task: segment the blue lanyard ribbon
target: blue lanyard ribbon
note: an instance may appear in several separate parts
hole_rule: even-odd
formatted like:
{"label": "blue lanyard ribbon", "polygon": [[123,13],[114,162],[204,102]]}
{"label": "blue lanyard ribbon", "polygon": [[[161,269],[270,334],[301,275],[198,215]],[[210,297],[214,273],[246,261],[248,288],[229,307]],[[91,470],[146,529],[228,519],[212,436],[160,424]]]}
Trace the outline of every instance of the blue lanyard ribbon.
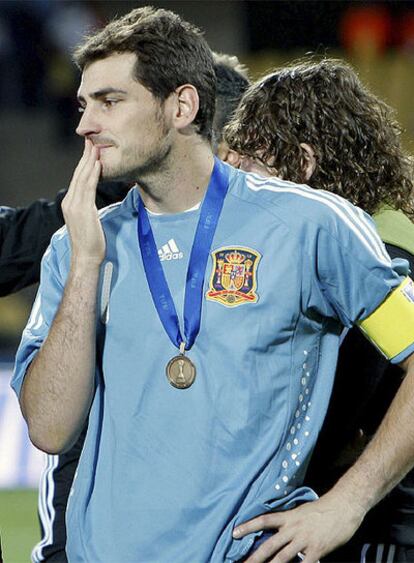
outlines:
{"label": "blue lanyard ribbon", "polygon": [[190,350],[200,330],[204,279],[207,262],[211,246],[228,188],[228,179],[229,173],[227,167],[215,157],[214,167],[202,206],[191,251],[186,280],[184,303],[184,338],[182,337],[178,317],[171,293],[161,264],[147,212],[141,198],[138,199],[138,221],[137,226],[138,240],[148,285],[160,319],[172,343],[181,350],[184,343],[185,350]]}

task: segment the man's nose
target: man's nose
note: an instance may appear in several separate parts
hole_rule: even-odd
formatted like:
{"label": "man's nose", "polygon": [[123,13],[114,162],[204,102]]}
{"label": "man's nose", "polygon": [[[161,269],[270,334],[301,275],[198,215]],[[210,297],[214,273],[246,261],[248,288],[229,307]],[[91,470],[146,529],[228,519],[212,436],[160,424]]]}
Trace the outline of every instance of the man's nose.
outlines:
{"label": "man's nose", "polygon": [[95,134],[99,133],[101,131],[101,127],[96,119],[93,114],[92,111],[87,108],[85,108],[82,114],[78,125],[76,129],[76,133],[81,136],[86,137]]}

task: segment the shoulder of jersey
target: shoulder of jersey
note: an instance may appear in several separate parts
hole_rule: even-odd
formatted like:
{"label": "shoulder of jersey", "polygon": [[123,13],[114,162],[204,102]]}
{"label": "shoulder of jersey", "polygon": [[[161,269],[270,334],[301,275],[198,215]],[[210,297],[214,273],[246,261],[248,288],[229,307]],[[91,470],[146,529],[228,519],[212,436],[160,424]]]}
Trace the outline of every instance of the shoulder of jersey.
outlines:
{"label": "shoulder of jersey", "polygon": [[262,207],[272,213],[287,218],[292,221],[300,221],[304,220],[324,223],[333,219],[338,220],[350,215],[361,218],[363,216],[368,217],[364,212],[340,196],[324,190],[312,188],[305,184],[301,184],[273,177],[263,177],[256,174],[236,171],[235,185],[232,191],[236,196]]}
{"label": "shoulder of jersey", "polygon": [[251,201],[261,207],[264,213],[268,212],[294,229],[309,231],[309,226],[313,224],[312,233],[321,229],[325,230],[335,237],[345,241],[351,236],[356,238],[382,262],[389,265],[390,261],[372,220],[364,211],[340,196],[324,190],[315,189],[303,184],[299,184],[274,178],[267,178],[254,174],[239,173],[239,181],[235,184],[233,192],[239,197]]}

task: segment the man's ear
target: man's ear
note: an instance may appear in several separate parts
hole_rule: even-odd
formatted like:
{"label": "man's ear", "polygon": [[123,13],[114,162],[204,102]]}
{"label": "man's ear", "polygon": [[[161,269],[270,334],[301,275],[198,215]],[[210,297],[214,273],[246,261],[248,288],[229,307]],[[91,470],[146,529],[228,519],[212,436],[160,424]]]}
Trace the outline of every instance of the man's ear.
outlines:
{"label": "man's ear", "polygon": [[175,92],[175,101],[173,119],[173,123],[176,129],[180,130],[184,129],[193,123],[199,109],[199,96],[196,88],[190,84],[186,84],[179,87]]}
{"label": "man's ear", "polygon": [[239,168],[241,158],[239,154],[235,151],[229,148],[229,147],[225,141],[221,141],[218,146],[216,154],[218,158],[236,168]]}
{"label": "man's ear", "polygon": [[316,159],[315,154],[313,148],[309,144],[305,143],[300,143],[300,147],[302,148],[303,152],[303,166],[304,178],[307,183],[310,180],[315,170],[316,166]]}

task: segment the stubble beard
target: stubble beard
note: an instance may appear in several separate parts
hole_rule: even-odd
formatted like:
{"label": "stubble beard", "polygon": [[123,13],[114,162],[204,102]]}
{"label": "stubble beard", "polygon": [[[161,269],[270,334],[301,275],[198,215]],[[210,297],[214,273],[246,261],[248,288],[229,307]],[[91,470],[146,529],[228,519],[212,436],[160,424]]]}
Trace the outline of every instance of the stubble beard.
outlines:
{"label": "stubble beard", "polygon": [[138,159],[134,158],[134,165],[122,164],[118,167],[114,166],[112,167],[103,165],[102,174],[103,180],[116,181],[135,182],[139,180],[162,172],[167,167],[168,157],[171,151],[171,145],[163,145],[147,155],[143,160],[143,162],[137,165],[136,162]]}
{"label": "stubble beard", "polygon": [[172,129],[168,126],[160,108],[156,116],[159,127],[158,137],[152,144],[152,148],[143,154],[137,150],[132,156],[129,162],[120,163],[118,167],[109,167],[106,169],[103,165],[102,175],[103,179],[114,181],[136,182],[139,180],[143,180],[156,174],[161,174],[168,168],[169,156],[171,152],[171,143],[169,134]]}

